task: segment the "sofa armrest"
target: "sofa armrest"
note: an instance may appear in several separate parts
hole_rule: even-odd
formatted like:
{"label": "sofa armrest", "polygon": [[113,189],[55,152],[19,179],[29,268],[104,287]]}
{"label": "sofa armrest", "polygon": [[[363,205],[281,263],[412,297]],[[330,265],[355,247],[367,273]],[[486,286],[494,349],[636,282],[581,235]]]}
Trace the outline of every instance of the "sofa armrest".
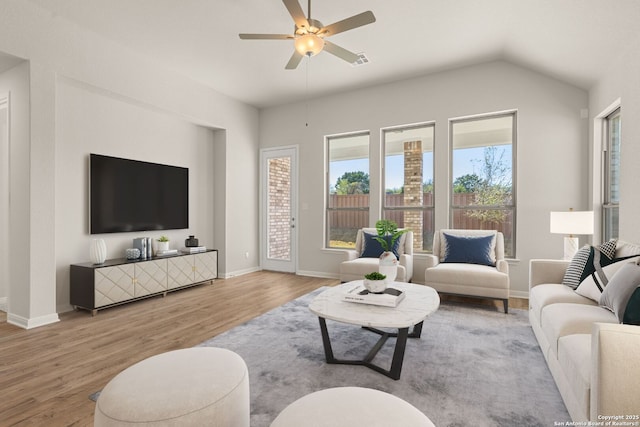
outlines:
{"label": "sofa armrest", "polygon": [[496,268],[499,272],[507,274],[509,274],[509,265],[507,261],[503,259],[499,259],[501,260],[497,260],[496,264]]}
{"label": "sofa armrest", "polygon": [[356,250],[345,250],[344,253],[344,257],[343,261],[349,261],[354,260],[358,258],[358,255]]}
{"label": "sofa armrest", "polygon": [[529,287],[531,288],[540,284],[561,284],[566,270],[570,262],[566,260],[544,259],[530,259],[529,282]]}
{"label": "sofa armrest", "polygon": [[438,256],[429,254],[427,254],[425,260],[426,269],[427,268],[429,268],[437,266],[439,264],[439,260]]}
{"label": "sofa armrest", "polygon": [[413,274],[413,256],[408,254],[404,254],[402,255],[401,255],[399,260],[399,264],[405,267],[406,273],[406,279],[409,283],[411,279]]}
{"label": "sofa armrest", "polygon": [[616,415],[640,416],[640,408],[637,403],[640,395],[640,357],[640,326],[615,324],[594,323],[592,330],[591,371],[590,417],[592,421],[602,420],[597,416]]}

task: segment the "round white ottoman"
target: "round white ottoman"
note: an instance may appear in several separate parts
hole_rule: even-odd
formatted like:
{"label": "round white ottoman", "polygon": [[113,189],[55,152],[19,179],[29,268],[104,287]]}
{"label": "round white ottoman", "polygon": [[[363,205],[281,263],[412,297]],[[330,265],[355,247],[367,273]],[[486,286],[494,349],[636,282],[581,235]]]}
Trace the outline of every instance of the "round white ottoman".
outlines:
{"label": "round white ottoman", "polygon": [[389,427],[393,426],[414,427],[435,427],[428,417],[406,401],[387,393],[372,389],[356,387],[341,387],[327,389],[312,393],[299,399],[284,409],[272,423],[271,427],[365,427]]}
{"label": "round white ottoman", "polygon": [[94,417],[94,426],[200,426],[249,427],[250,421],[249,383],[247,366],[241,357],[235,353],[226,349],[204,347],[178,350],[157,355],[141,361],[118,374],[103,389],[97,401]]}

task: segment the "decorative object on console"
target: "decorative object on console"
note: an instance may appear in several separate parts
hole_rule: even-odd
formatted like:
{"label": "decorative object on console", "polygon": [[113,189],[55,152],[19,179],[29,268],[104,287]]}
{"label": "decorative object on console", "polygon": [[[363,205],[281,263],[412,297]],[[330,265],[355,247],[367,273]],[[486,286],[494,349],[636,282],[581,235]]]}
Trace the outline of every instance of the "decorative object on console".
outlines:
{"label": "decorative object on console", "polygon": [[550,212],[550,233],[569,235],[564,237],[564,260],[571,260],[577,252],[579,247],[579,239],[572,235],[592,235],[594,232],[594,215],[593,211],[575,211],[571,208],[568,212]]}
{"label": "decorative object on console", "polygon": [[368,291],[372,293],[382,293],[386,288],[387,283],[386,282],[387,276],[378,272],[372,272],[365,275],[363,284]]}
{"label": "decorative object on console", "polygon": [[140,250],[136,248],[130,248],[125,250],[125,255],[126,259],[130,260],[134,260],[139,258],[140,256]]}
{"label": "decorative object on console", "polygon": [[188,239],[185,239],[185,247],[198,247],[199,245],[199,241],[194,235],[190,235]]}
{"label": "decorative object on console", "polygon": [[169,239],[165,236],[164,235],[157,239],[157,248],[156,250],[157,254],[161,254],[169,250]]}
{"label": "decorative object on console", "polygon": [[147,246],[148,238],[144,237],[141,237],[133,239],[133,247],[138,249],[140,252],[140,258],[143,259],[147,259],[148,251]]}
{"label": "decorative object on console", "polygon": [[93,264],[103,264],[106,259],[107,252],[105,240],[101,239],[93,239],[91,244],[90,251],[90,257]]}
{"label": "decorative object on console", "polygon": [[[396,277],[397,273],[398,256],[397,252],[398,240],[403,234],[409,231],[407,229],[399,230],[397,223],[391,220],[385,219],[376,221],[376,230],[378,235],[373,237],[380,245],[384,252],[380,255],[379,272],[387,276],[389,281],[394,281]],[[365,245],[365,251],[367,250]]]}
{"label": "decorative object on console", "polygon": [[180,249],[180,252],[187,254],[192,254],[197,253],[206,252],[207,250],[206,246],[198,246],[194,247],[184,247]]}

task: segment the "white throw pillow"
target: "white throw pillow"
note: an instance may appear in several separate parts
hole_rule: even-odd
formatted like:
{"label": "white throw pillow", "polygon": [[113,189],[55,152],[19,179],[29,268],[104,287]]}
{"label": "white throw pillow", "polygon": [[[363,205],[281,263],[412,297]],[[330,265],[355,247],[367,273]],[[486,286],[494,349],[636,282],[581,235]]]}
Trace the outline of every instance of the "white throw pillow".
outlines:
{"label": "white throw pillow", "polygon": [[602,267],[602,275],[596,271],[585,278],[580,284],[576,290],[578,294],[591,299],[599,303],[603,291],[609,281],[619,269],[628,263],[636,263],[640,258],[640,256],[637,257],[627,258]]}

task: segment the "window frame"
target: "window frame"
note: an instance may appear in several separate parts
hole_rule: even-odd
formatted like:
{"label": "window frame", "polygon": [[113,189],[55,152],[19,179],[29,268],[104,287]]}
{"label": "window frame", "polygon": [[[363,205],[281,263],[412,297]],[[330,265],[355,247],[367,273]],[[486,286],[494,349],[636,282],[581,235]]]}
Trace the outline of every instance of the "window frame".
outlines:
{"label": "window frame", "polygon": [[[382,218],[387,218],[387,214],[393,212],[419,211],[423,212],[423,219],[426,212],[431,212],[431,224],[427,227],[423,222],[423,236],[425,230],[435,230],[435,159],[436,145],[435,141],[436,135],[436,125],[435,121],[424,122],[381,128],[381,163],[381,206]],[[432,174],[431,178],[433,189],[433,193],[431,205],[411,206],[387,206],[386,189],[387,172],[386,168],[387,146],[386,132],[406,131],[420,128],[431,128],[433,142],[432,143],[432,162],[431,166]],[[414,253],[421,253],[425,254],[432,253],[432,239],[431,244],[427,244],[427,247],[423,249],[416,249],[414,246]],[[412,230],[415,236],[416,230]],[[431,233],[430,239],[434,238]]]}
{"label": "window frame", "polygon": [[[620,172],[621,150],[622,137],[621,132],[622,121],[621,112],[621,107],[618,106],[603,118],[603,131],[602,140],[603,154],[602,152],[603,165],[602,186],[601,225],[602,241],[606,241],[610,239],[619,237],[619,205],[620,205],[619,194],[617,202],[612,201],[612,159],[613,145],[612,122],[615,118],[619,120],[618,129],[618,169],[617,173],[618,177],[618,188],[620,184]],[[614,227],[618,233],[613,233]]]}
{"label": "window frame", "polygon": [[[507,246],[505,238],[505,258],[516,259],[517,237],[517,146],[518,110],[503,111],[449,119],[449,169],[448,182],[449,188],[448,192],[449,196],[449,212],[448,221],[450,228],[454,222],[454,213],[458,210],[502,210],[510,212],[512,217],[512,229],[511,244]],[[453,129],[455,124],[491,119],[501,118],[502,117],[512,117],[511,140],[511,204],[490,206],[486,205],[454,205],[454,186],[453,184],[455,179],[453,175],[454,163]]]}
{"label": "window frame", "polygon": [[368,226],[369,219],[369,214],[371,207],[371,181],[369,192],[369,202],[367,207],[331,207],[330,199],[331,197],[331,169],[330,165],[331,161],[331,141],[361,136],[365,136],[368,138],[367,145],[367,150],[368,172],[370,178],[371,176],[371,133],[369,130],[358,131],[328,135],[325,136],[325,187],[324,192],[325,196],[324,223],[324,249],[354,249],[349,247],[345,247],[331,246],[331,226],[330,221],[332,212],[361,212],[366,213],[367,223],[364,227]]}

